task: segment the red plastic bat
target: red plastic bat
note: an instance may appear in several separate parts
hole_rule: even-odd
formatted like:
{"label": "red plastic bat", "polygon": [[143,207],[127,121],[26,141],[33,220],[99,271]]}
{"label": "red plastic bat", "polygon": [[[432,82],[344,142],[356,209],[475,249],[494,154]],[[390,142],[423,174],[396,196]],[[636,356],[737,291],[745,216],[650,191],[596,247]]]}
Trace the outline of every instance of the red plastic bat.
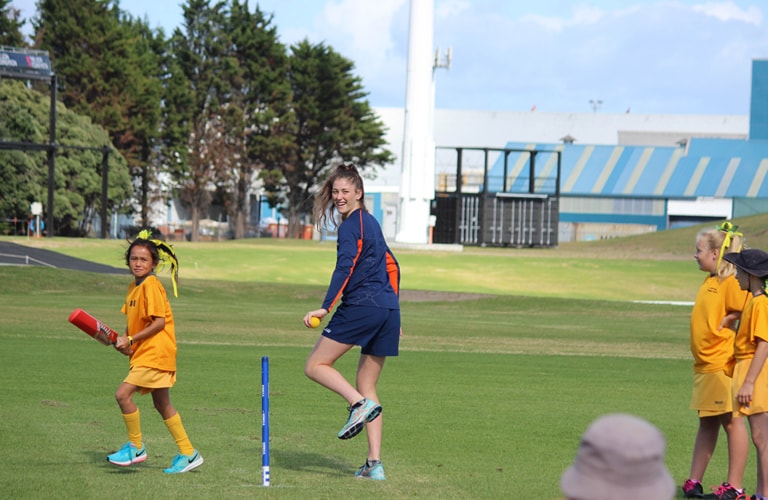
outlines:
{"label": "red plastic bat", "polygon": [[119,335],[117,332],[82,309],[78,308],[73,311],[69,317],[69,322],[76,326],[84,332],[106,346],[114,345]]}

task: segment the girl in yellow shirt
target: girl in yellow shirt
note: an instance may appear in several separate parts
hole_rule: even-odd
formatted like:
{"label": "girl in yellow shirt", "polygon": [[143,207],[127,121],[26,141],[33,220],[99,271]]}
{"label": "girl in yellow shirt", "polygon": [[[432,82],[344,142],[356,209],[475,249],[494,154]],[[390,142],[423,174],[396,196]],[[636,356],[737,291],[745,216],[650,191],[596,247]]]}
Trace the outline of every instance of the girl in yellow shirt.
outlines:
{"label": "girl in yellow shirt", "polygon": [[740,249],[742,245],[742,236],[730,222],[725,222],[716,228],[702,231],[697,235],[695,259],[701,271],[707,272],[707,277],[700,286],[690,318],[690,347],[694,360],[694,381],[690,408],[698,411],[699,425],[695,441],[689,478],[684,483],[682,487],[685,498],[702,498],[704,494],[701,481],[717,444],[720,427],[725,430],[727,436],[729,461],[727,481],[714,488],[713,498],[720,499],[736,498],[741,493],[743,477],[749,448],[748,436],[744,420],[733,408],[731,374],[734,362],[734,325],[747,301],[747,294],[741,290],[735,276],[736,268],[722,257],[725,253]]}
{"label": "girl in yellow shirt", "polygon": [[734,349],[736,360],[733,376],[734,400],[734,409],[748,416],[752,440],[757,453],[757,478],[756,493],[752,498],[759,500],[765,500],[768,495],[768,371],[765,363],[768,358],[768,300],[765,289],[768,272],[768,253],[757,249],[746,249],[739,253],[728,253],[723,258],[738,267],[736,277],[741,288],[749,292],[750,299],[742,315]]}
{"label": "girl in yellow shirt", "polygon": [[141,394],[151,393],[154,406],[161,416],[180,450],[164,473],[170,474],[187,472],[203,464],[203,458],[190,442],[180,417],[170,400],[170,389],[176,381],[176,344],[173,314],[164,287],[155,275],[157,264],[169,264],[171,268],[175,295],[178,263],[173,249],[161,241],[151,239],[150,231],[142,231],[130,245],[126,253],[126,262],[135,279],[129,286],[122,312],[126,315],[127,325],[126,334],[118,338],[114,348],[130,357],[130,369],[128,375],[117,389],[115,396],[127,428],[129,441],[120,449],[107,457],[109,462],[119,466],[127,466],[145,461],[148,457],[142,439],[139,409],[133,401],[133,396],[137,391]]}

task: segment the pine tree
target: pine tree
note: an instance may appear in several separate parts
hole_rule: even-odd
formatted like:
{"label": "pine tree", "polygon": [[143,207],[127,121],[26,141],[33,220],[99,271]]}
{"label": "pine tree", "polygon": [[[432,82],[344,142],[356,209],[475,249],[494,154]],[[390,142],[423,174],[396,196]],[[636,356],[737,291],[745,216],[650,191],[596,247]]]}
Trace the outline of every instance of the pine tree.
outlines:
{"label": "pine tree", "polygon": [[20,11],[9,4],[12,0],[0,0],[0,45],[15,47],[27,47],[21,29],[25,21],[20,18]]}
{"label": "pine tree", "polygon": [[142,22],[134,20],[120,11],[115,0],[39,0],[38,5],[38,17],[35,21],[36,43],[41,49],[49,51],[59,80],[61,100],[74,111],[88,116],[107,130],[113,144],[127,160],[138,186],[142,224],[146,224],[148,219],[150,180],[154,176],[146,168],[152,164],[153,145],[158,126],[160,98],[159,66],[151,49],[152,33]]}
{"label": "pine tree", "polygon": [[158,37],[154,46],[154,50],[158,56],[161,70],[162,95],[161,102],[156,161],[160,164],[160,171],[166,174],[163,188],[169,199],[174,199],[181,193],[177,181],[183,178],[188,169],[189,153],[189,144],[192,127],[193,93],[189,82],[172,50],[172,40],[164,40],[164,35]]}
{"label": "pine tree", "polygon": [[289,136],[292,113],[290,106],[290,88],[286,79],[287,63],[286,47],[278,41],[277,29],[272,24],[272,17],[264,14],[257,6],[254,13],[250,13],[247,1],[242,4],[234,0],[230,11],[229,24],[232,45],[226,75],[229,85],[226,125],[229,132],[233,158],[223,189],[224,199],[232,220],[234,236],[239,239],[244,236],[249,215],[250,197],[259,171],[291,137]]}
{"label": "pine tree", "polygon": [[360,78],[353,74],[354,64],[323,43],[313,45],[305,40],[291,47],[288,81],[291,85],[296,124],[292,148],[280,162],[276,162],[262,173],[266,187],[286,195],[288,206],[289,233],[298,237],[302,220],[312,212],[313,193],[330,168],[343,161],[352,161],[363,171],[372,171],[375,167],[393,161],[392,153],[385,149],[384,126],[368,103]]}
{"label": "pine tree", "polygon": [[222,134],[224,116],[226,112],[226,103],[221,100],[229,90],[226,80],[221,78],[225,69],[227,50],[230,44],[226,23],[226,3],[222,1],[211,5],[210,0],[190,0],[183,7],[184,25],[183,30],[176,30],[171,40],[172,51],[175,55],[184,78],[188,81],[191,89],[192,104],[189,114],[190,134],[187,145],[189,152],[186,163],[178,166],[176,179],[182,202],[190,209],[192,226],[191,235],[192,242],[199,240],[199,222],[211,203],[216,186],[222,177],[221,172],[228,168],[229,154],[226,135]]}

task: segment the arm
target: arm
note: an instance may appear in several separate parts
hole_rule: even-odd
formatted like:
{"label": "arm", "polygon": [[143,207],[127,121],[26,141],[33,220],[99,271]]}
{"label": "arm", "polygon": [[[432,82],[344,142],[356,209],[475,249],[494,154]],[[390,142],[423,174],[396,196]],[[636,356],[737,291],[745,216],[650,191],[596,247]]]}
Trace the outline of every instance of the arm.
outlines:
{"label": "arm", "polygon": [[724,328],[729,328],[735,331],[737,326],[737,322],[740,320],[742,312],[740,311],[732,311],[727,314],[723,319],[718,327],[718,331],[720,331]]}
{"label": "arm", "polygon": [[724,286],[723,288],[724,294],[726,315],[721,322],[717,331],[720,331],[724,328],[729,328],[735,331],[739,327],[738,323],[741,318],[743,310],[749,299],[749,292],[743,291],[738,284],[734,277],[730,276],[723,282]]}
{"label": "arm", "polygon": [[755,354],[752,360],[744,382],[738,392],[737,397],[737,401],[741,404],[748,407],[751,402],[754,391],[754,384],[768,357],[768,342],[758,338]]}
{"label": "arm", "polygon": [[322,320],[333,308],[340,299],[351,277],[362,251],[363,246],[362,233],[362,217],[361,219],[360,230],[356,224],[350,224],[349,220],[341,225],[338,230],[337,249],[337,258],[335,267],[331,277],[331,281],[322,304],[321,308],[306,313],[303,319],[305,326],[311,327],[311,318],[316,317]]}
{"label": "arm", "polygon": [[391,251],[387,248],[386,258],[386,262],[387,274],[388,274],[390,283],[395,293],[399,298],[400,271],[399,264],[394,256]]}
{"label": "arm", "polygon": [[127,335],[127,328],[126,331],[126,335],[119,337],[114,347],[122,352],[123,349],[130,349],[132,344],[131,339],[134,343],[141,340],[145,340],[153,336],[164,329],[165,325],[165,318],[161,317],[153,316],[150,324],[132,336]]}
{"label": "arm", "polygon": [[339,227],[338,236],[338,244],[336,265],[332,275],[330,284],[322,304],[321,308],[330,312],[341,297],[353,273],[358,260],[362,251],[362,241],[359,230],[357,230],[356,225],[348,220]]}
{"label": "arm", "polygon": [[351,259],[343,254],[340,248],[336,266],[331,279],[331,283],[327,292],[321,308],[306,313],[303,320],[306,327],[311,328],[311,321],[312,317],[316,317],[321,320],[330,312],[341,297],[346,286],[351,276],[358,258],[361,247],[360,243],[356,254]]}

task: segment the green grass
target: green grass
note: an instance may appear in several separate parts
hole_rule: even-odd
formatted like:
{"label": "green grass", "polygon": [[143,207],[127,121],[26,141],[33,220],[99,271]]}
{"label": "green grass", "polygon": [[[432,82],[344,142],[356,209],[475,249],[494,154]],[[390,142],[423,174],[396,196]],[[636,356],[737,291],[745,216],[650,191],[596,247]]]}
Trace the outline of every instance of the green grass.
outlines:
{"label": "green grass", "polygon": [[[462,252],[397,249],[396,254],[401,266],[402,278],[401,286],[405,290],[428,290],[500,295],[523,295],[545,297],[572,297],[617,300],[691,300],[698,287],[698,271],[693,260],[624,259],[596,257],[556,257],[556,251],[469,248]],[[174,244],[181,261],[181,280],[220,280],[234,283],[262,282],[326,287],[335,261],[335,243],[298,240],[257,239],[213,243],[197,243],[181,242]],[[127,243],[117,240],[57,239],[51,240],[10,240],[51,249],[73,256],[117,267],[123,266],[122,254]]]}
{"label": "green grass", "polygon": [[[648,251],[648,259],[626,258],[644,248],[674,248],[673,241],[625,240],[551,250],[465,249],[463,253],[398,250],[403,270],[403,288],[465,292],[482,295],[468,300],[403,301],[401,356],[387,360],[379,391],[385,410],[384,458],[388,479],[384,484],[354,480],[351,475],[365,457],[365,435],[345,443],[334,437],[345,417],[344,401],[303,377],[303,364],[319,332],[302,327],[301,317],[322,299],[334,259],[335,244],[267,240],[177,245],[183,265],[179,299],[171,299],[179,328],[179,379],[171,395],[192,439],[207,461],[198,471],[173,478],[162,474],[177,449],[147,397],[138,397],[149,461],[128,470],[109,466],[103,457],[125,441],[125,430],[112,394],[127,371],[127,359],[88,338],[65,320],[72,309],[81,306],[120,330],[123,319],[119,311],[128,278],[43,268],[0,267],[0,378],[5,383],[0,411],[0,489],[7,498],[255,497],[296,498],[380,497],[385,498],[560,498],[559,475],[571,463],[583,431],[596,416],[618,410],[644,416],[662,429],[668,440],[667,465],[679,484],[687,475],[697,422],[690,409],[691,365],[688,343],[689,306],[632,303],[636,300],[691,300],[703,276],[689,255]],[[272,487],[260,487],[260,358],[266,354],[271,361]],[[119,266],[124,242],[57,239],[19,243],[52,246],[63,252]],[[726,465],[724,436],[704,480],[707,485],[724,481]],[[339,367],[348,377],[354,374],[356,354],[341,359]],[[744,483],[753,490],[755,462],[752,453]],[[665,237],[691,241],[696,231],[688,229]]]}
{"label": "green grass", "polygon": [[[402,269],[402,286],[404,290],[431,290],[500,295],[522,295],[540,297],[558,297],[624,301],[631,300],[692,301],[702,277],[693,259],[696,233],[710,224],[610,240],[563,244],[553,249],[517,249],[465,247],[462,252],[441,250],[439,246],[429,251],[394,248]],[[335,243],[267,238],[231,241],[193,243],[182,241],[174,243],[181,261],[182,280],[216,280],[326,286],[335,257]],[[19,244],[55,250],[65,254],[117,267],[124,267],[125,241],[89,239],[1,237]],[[733,220],[745,234],[748,247],[768,249],[768,214]]]}

